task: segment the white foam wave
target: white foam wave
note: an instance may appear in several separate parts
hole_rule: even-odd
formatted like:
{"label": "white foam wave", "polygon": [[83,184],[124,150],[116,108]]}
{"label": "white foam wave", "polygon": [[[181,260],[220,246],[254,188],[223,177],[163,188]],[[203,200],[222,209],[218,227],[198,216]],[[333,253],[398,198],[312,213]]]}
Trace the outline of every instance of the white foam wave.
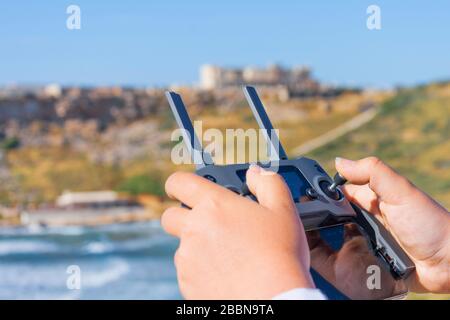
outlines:
{"label": "white foam wave", "polygon": [[84,247],[84,250],[89,253],[94,254],[100,254],[105,253],[112,252],[114,248],[112,244],[107,244],[109,243],[95,241],[88,244]]}
{"label": "white foam wave", "polygon": [[116,259],[111,261],[106,269],[93,271],[82,271],[81,276],[81,284],[82,288],[87,288],[92,287],[96,288],[105,286],[107,284],[118,280],[129,272],[129,265],[125,260],[121,259]]}
{"label": "white foam wave", "polygon": [[0,241],[0,255],[17,254],[25,254],[30,253],[34,254],[39,253],[46,253],[55,252],[59,249],[57,246],[51,243],[43,242],[39,242],[31,240],[11,240],[7,241]]}

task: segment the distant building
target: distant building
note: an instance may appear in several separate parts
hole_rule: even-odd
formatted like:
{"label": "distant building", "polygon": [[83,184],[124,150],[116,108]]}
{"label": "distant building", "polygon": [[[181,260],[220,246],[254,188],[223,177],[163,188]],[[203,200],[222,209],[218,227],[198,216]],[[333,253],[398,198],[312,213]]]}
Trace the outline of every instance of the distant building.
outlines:
{"label": "distant building", "polygon": [[200,84],[203,89],[218,89],[227,87],[232,86],[242,85],[244,83],[243,78],[242,70],[236,69],[227,69],[212,65],[203,65],[200,70]]}
{"label": "distant building", "polygon": [[56,199],[56,207],[44,208],[29,211],[25,210],[20,213],[20,222],[25,225],[93,225],[109,223],[137,221],[146,220],[154,216],[154,213],[145,208],[137,202],[132,200],[120,197],[115,191],[92,191],[90,192],[65,192]]}
{"label": "distant building", "polygon": [[120,200],[116,192],[112,191],[93,191],[91,192],[65,192],[57,198],[56,203],[57,207],[83,207],[87,206],[108,205],[113,205],[120,201]]}
{"label": "distant building", "polygon": [[317,92],[321,89],[319,83],[312,78],[310,68],[302,66],[290,69],[284,68],[278,65],[270,65],[266,68],[261,68],[247,67],[242,69],[232,68],[224,68],[213,65],[203,65],[200,70],[200,85],[202,89],[211,90],[239,86],[246,84],[268,87],[278,87],[282,86],[287,88],[291,93],[313,92]]}
{"label": "distant building", "polygon": [[52,84],[45,86],[45,88],[43,89],[44,95],[48,97],[59,98],[61,95],[62,91],[61,87],[57,84]]}

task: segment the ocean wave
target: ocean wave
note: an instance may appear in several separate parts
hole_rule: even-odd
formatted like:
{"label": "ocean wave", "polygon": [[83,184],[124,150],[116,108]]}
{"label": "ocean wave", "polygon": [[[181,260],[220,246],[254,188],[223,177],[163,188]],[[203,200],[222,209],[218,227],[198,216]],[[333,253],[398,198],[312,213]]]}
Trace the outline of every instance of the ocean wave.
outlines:
{"label": "ocean wave", "polygon": [[118,224],[94,227],[42,227],[0,228],[0,255],[13,254],[21,254],[28,253],[32,255],[39,253],[53,253],[58,252],[58,247],[64,255],[73,253],[76,254],[105,254],[118,251],[134,251],[145,250],[174,239],[163,232],[158,222],[151,221],[151,222],[140,223]]}
{"label": "ocean wave", "polygon": [[[104,292],[105,288],[111,289],[120,288],[127,284],[126,275],[130,273],[132,269],[130,262],[125,259],[119,258],[106,258],[106,259],[87,261],[66,261],[61,261],[56,263],[28,265],[24,263],[6,264],[0,264],[0,271],[2,275],[0,278],[0,299],[82,299],[85,295],[97,297],[107,296],[110,292]],[[74,264],[77,265],[80,271],[80,282],[81,286],[79,290],[71,290],[67,285],[68,277],[72,275],[67,273],[68,268]],[[114,290],[120,293],[121,290]],[[150,286],[152,282],[148,282]]]}
{"label": "ocean wave", "polygon": [[171,255],[175,249],[177,244],[176,240],[162,236],[164,237],[144,238],[140,238],[123,241],[99,240],[95,240],[82,243],[61,243],[57,241],[47,241],[32,239],[26,240],[22,239],[18,240],[0,240],[0,256],[3,259],[14,259],[19,256],[22,259],[30,259],[30,261],[43,261],[51,259],[86,257],[98,257],[114,255],[118,255],[122,256],[131,254],[144,255],[151,255],[155,257],[162,256]]}
{"label": "ocean wave", "polygon": [[57,252],[60,247],[52,243],[43,242],[39,242],[31,240],[16,240],[6,241],[2,240],[0,243],[0,255],[21,254],[26,254],[33,253],[31,254],[48,253]]}
{"label": "ocean wave", "polygon": [[110,283],[118,280],[128,273],[130,269],[129,264],[125,260],[121,259],[115,259],[111,261],[110,260],[109,265],[106,269],[102,269],[93,271],[92,270],[85,272],[82,268],[81,275],[81,284],[82,288],[95,288],[102,287]]}
{"label": "ocean wave", "polygon": [[125,232],[140,233],[147,233],[160,232],[162,231],[159,219],[149,221],[111,224],[94,226],[44,226],[36,224],[26,226],[6,227],[0,227],[0,237],[44,235],[63,235],[74,236],[92,233],[121,233]]}
{"label": "ocean wave", "polygon": [[[95,227],[67,227],[49,228],[45,227],[27,228],[17,228],[0,231],[0,299],[115,299],[132,298],[136,299],[175,298],[179,297],[173,260],[173,253],[179,241],[163,232],[158,222],[144,223],[121,224]],[[71,290],[67,288],[67,268],[72,265],[80,266],[81,273],[81,290]]]}
{"label": "ocean wave", "polygon": [[110,243],[95,241],[96,242],[91,242],[87,244],[84,248],[84,251],[91,254],[100,254],[112,252],[114,250],[114,246]]}

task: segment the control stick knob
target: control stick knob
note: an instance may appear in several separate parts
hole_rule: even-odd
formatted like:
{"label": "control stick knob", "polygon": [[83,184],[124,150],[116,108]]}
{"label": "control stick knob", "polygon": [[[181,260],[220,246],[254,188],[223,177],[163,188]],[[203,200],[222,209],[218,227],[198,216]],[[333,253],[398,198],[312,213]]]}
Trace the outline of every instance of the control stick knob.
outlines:
{"label": "control stick knob", "polygon": [[329,191],[334,192],[335,192],[337,187],[342,185],[346,183],[347,182],[346,178],[342,176],[338,171],[333,178],[333,183],[328,187]]}

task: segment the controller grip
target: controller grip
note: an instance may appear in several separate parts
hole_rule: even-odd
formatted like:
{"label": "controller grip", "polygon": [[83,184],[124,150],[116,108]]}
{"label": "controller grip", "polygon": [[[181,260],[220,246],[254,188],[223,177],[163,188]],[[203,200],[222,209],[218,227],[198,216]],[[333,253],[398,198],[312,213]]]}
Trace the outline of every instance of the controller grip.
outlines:
{"label": "controller grip", "polygon": [[392,235],[376,217],[353,203],[351,204],[356,213],[356,217],[354,219],[357,224],[369,238],[370,244],[375,254],[381,258],[389,267],[392,274],[396,279],[405,279],[415,270],[415,266],[413,262],[403,249],[400,246]]}

